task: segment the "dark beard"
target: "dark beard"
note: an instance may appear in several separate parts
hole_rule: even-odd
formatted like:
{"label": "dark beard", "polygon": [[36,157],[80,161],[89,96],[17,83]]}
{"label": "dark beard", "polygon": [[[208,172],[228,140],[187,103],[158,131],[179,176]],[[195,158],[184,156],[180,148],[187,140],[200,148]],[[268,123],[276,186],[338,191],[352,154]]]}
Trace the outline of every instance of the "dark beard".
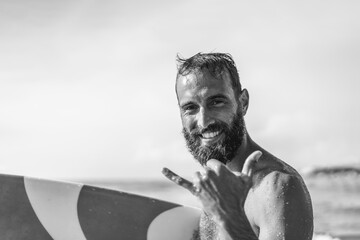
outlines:
{"label": "dark beard", "polygon": [[[230,126],[222,122],[216,122],[210,125],[205,129],[195,129],[191,132],[188,132],[184,127],[182,132],[186,141],[187,148],[194,157],[201,165],[205,166],[206,162],[211,159],[215,159],[225,164],[232,160],[235,156],[236,152],[242,143],[245,132],[245,127],[244,120],[240,111],[239,110],[233,118]],[[222,131],[225,135],[224,139],[212,145],[206,146],[201,146],[200,134],[206,131]]]}

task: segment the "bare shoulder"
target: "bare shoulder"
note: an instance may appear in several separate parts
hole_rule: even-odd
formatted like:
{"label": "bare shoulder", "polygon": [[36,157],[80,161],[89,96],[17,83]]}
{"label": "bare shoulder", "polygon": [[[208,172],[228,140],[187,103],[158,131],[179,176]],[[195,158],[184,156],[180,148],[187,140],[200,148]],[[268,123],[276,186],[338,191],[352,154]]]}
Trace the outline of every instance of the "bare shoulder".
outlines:
{"label": "bare shoulder", "polygon": [[300,175],[295,172],[285,171],[282,169],[272,169],[270,168],[266,170],[263,170],[256,175],[254,179],[254,186],[256,191],[266,192],[266,194],[279,196],[279,194],[283,194],[291,190],[301,192],[304,194],[307,194],[306,187]]}
{"label": "bare shoulder", "polygon": [[264,191],[269,194],[275,194],[277,197],[279,193],[288,192],[289,190],[298,191],[308,196],[308,192],[305,184],[302,178],[298,172],[293,168],[289,165],[277,158],[269,154],[265,154],[264,158],[259,161],[253,177],[254,190],[259,191]]}
{"label": "bare shoulder", "polygon": [[284,162],[268,154],[259,164],[259,168],[255,171],[253,178],[253,186],[249,193],[249,200],[247,205],[250,210],[253,217],[254,223],[262,232],[271,232],[275,229],[278,232],[295,236],[307,235],[298,239],[307,239],[307,237],[312,235],[313,225],[312,207],[310,195],[302,178],[297,171]]}

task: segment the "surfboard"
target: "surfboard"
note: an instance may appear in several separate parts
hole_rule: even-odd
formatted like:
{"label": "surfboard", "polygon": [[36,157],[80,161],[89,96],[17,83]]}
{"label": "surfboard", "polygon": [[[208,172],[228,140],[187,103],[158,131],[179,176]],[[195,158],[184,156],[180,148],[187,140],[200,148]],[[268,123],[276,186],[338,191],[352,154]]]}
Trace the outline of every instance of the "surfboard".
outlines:
{"label": "surfboard", "polygon": [[104,188],[81,184],[11,175],[0,174],[0,235],[2,240],[46,240],[50,239],[61,240],[167,240],[191,240],[197,235],[201,210],[199,209],[180,205],[172,202],[168,202],[139,195]]}

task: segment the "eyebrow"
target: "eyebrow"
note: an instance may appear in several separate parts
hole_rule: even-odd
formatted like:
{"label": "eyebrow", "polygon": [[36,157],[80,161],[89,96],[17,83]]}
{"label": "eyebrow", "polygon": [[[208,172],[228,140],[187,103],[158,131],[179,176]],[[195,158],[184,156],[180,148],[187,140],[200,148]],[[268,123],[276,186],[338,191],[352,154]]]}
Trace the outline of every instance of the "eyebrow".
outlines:
{"label": "eyebrow", "polygon": [[211,96],[207,99],[209,100],[218,99],[223,99],[227,100],[229,98],[225,95],[221,94],[217,94],[215,95]]}
{"label": "eyebrow", "polygon": [[[213,95],[209,97],[208,97],[207,101],[217,99],[221,99],[228,100],[228,97],[226,95],[222,94],[215,94],[217,95]],[[187,107],[185,106],[192,104],[196,104],[193,101],[189,100],[181,104],[178,105],[182,108]]]}
{"label": "eyebrow", "polygon": [[184,103],[180,104],[180,107],[183,108],[187,106],[187,105],[194,104],[194,102],[192,101],[187,101]]}

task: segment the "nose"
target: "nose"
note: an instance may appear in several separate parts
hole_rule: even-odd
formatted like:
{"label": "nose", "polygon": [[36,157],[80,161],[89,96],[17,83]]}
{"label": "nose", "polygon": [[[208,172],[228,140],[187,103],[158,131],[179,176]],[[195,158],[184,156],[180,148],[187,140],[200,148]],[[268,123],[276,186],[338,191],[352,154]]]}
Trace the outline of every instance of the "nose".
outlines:
{"label": "nose", "polygon": [[210,112],[204,108],[200,108],[200,109],[196,117],[197,123],[198,128],[201,129],[205,129],[211,124],[215,122],[215,121],[212,117]]}

